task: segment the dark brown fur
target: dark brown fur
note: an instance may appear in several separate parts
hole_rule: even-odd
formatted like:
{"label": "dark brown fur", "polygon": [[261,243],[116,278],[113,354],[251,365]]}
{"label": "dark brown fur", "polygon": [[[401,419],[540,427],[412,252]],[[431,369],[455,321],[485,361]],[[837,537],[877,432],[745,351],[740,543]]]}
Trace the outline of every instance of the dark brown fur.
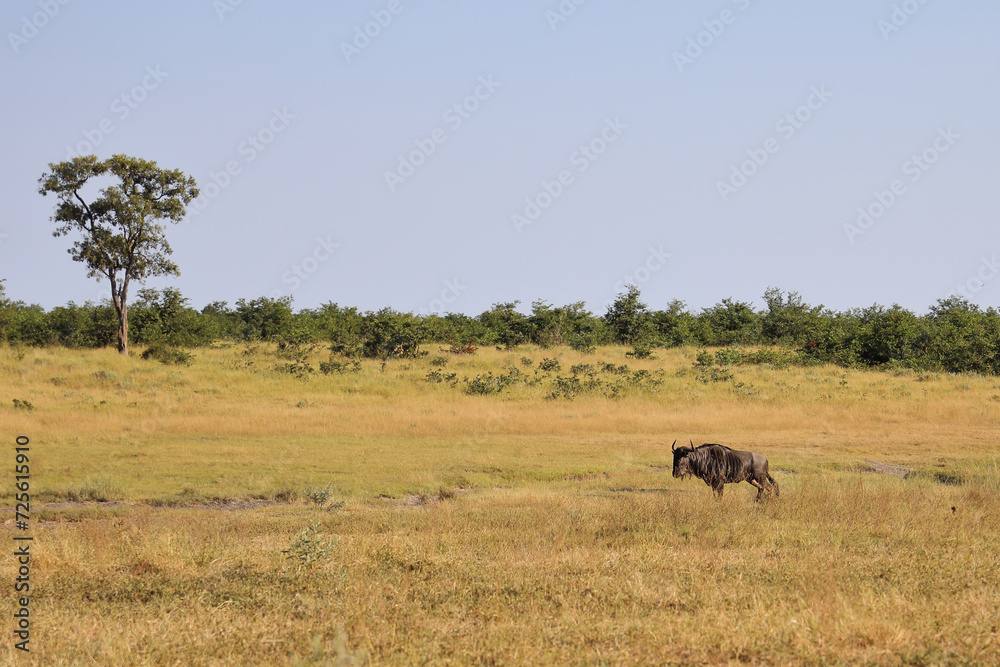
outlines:
{"label": "dark brown fur", "polygon": [[724,484],[746,482],[759,489],[755,500],[759,500],[765,490],[779,495],[778,483],[769,475],[767,459],[760,453],[734,450],[718,444],[706,444],[696,447],[692,445],[688,447],[672,448],[674,456],[673,475],[676,479],[692,475],[701,479],[714,490],[719,498],[722,498]]}

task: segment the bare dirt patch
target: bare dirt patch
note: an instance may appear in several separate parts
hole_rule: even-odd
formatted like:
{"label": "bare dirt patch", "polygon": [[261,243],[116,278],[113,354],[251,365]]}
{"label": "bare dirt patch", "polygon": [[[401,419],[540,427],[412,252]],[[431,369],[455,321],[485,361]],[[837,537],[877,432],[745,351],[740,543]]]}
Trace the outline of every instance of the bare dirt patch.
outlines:
{"label": "bare dirt patch", "polygon": [[216,499],[207,503],[187,506],[178,506],[182,508],[205,510],[234,511],[251,510],[274,506],[293,504],[293,501],[281,500],[253,499]]}
{"label": "bare dirt patch", "polygon": [[[58,502],[32,504],[34,511],[43,510],[61,511],[66,510],[93,509],[109,509],[139,507],[141,505],[137,503],[110,501],[62,501]],[[0,515],[13,513],[15,509],[0,507]]]}
{"label": "bare dirt patch", "polygon": [[466,488],[460,488],[448,489],[442,488],[437,493],[419,494],[410,493],[400,497],[395,497],[383,495],[378,496],[377,499],[391,507],[396,508],[413,509],[450,499],[467,493],[472,489]]}
{"label": "bare dirt patch", "polygon": [[[261,499],[217,499],[202,503],[176,504],[108,501],[63,501],[32,504],[33,512],[67,512],[93,510],[98,511],[104,510],[150,508],[191,509],[209,511],[232,511],[251,510],[273,506],[294,504],[290,501],[284,501]],[[0,507],[0,516],[13,514],[14,509]],[[6,519],[4,523],[10,523],[14,519]]]}
{"label": "bare dirt patch", "polygon": [[863,471],[878,474],[899,477],[905,479],[913,473],[913,469],[906,467],[886,464],[864,459],[861,468]]}
{"label": "bare dirt patch", "polygon": [[633,488],[628,487],[624,488],[614,488],[607,490],[611,493],[651,493],[666,494],[675,492],[674,490],[662,488]]}

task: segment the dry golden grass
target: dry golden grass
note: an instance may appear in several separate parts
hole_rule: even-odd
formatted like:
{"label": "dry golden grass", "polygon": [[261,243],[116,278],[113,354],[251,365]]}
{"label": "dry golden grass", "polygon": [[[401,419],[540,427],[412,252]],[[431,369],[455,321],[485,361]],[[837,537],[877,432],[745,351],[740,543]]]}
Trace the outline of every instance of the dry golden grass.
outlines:
{"label": "dry golden grass", "polygon": [[[701,382],[692,368],[695,350],[658,351],[658,360],[632,361],[617,347],[584,356],[569,350],[480,351],[475,357],[451,357],[445,370],[465,377],[520,365],[520,358],[558,357],[564,367],[601,360],[662,373],[663,385],[610,399],[598,394],[546,401],[547,386],[516,386],[497,396],[473,396],[423,379],[432,368],[428,357],[408,362],[365,362],[361,373],[299,379],[274,371],[274,352],[236,347],[197,351],[192,367],[171,367],[106,351],[0,350],[0,433],[32,437],[35,558],[32,563],[33,661],[40,664],[349,664],[485,663],[489,664],[754,663],[991,664],[1000,661],[997,609],[1000,605],[1000,459],[997,455],[1000,383],[996,378],[804,368],[736,367],[734,382]],[[669,442],[690,438],[763,451],[781,485],[782,497],[755,505],[751,486],[729,486],[720,503],[700,481],[671,479]],[[0,612],[12,618],[14,564],[6,558],[0,569],[7,583]],[[867,460],[911,468],[908,478],[876,474]],[[334,505],[325,510],[306,499],[307,492],[328,486]],[[9,639],[0,646],[4,661],[19,661]],[[34,411],[13,410],[13,398],[33,403]],[[0,495],[12,506],[12,476]],[[66,500],[117,500],[112,506]],[[297,539],[312,525],[313,542]]]}

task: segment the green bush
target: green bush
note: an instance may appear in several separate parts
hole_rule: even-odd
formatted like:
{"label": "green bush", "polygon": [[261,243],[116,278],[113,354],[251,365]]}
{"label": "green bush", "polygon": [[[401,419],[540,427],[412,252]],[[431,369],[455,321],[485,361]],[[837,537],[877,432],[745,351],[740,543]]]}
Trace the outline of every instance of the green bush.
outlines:
{"label": "green bush", "polygon": [[161,291],[154,289],[140,289],[138,301],[129,308],[130,339],[138,343],[159,343],[175,347],[190,347],[209,344],[215,338],[215,334],[207,325],[210,321],[188,306],[189,300],[181,295],[180,291],[174,288],[166,288]]}
{"label": "green bush", "polygon": [[531,328],[527,318],[516,310],[519,301],[493,304],[491,310],[480,315],[478,319],[485,327],[483,343],[501,346],[507,349],[511,349],[529,340]]}
{"label": "green bush", "polygon": [[633,344],[632,350],[626,353],[626,357],[631,357],[635,359],[651,359],[655,358],[653,354],[651,345],[647,342],[638,342]]}
{"label": "green bush", "polygon": [[543,358],[543,360],[539,363],[538,368],[543,371],[550,372],[557,371],[561,369],[561,365],[558,359]]}
{"label": "green bush", "polygon": [[1000,315],[992,308],[984,312],[977,306],[959,297],[939,300],[926,320],[927,332],[926,363],[930,369],[952,372],[974,372],[986,374],[997,374],[1000,370]]}
{"label": "green bush", "polygon": [[343,362],[331,359],[330,361],[324,362],[320,362],[319,366],[320,370],[323,374],[333,374],[356,373],[362,370],[361,361],[355,360],[348,362]]}
{"label": "green bush", "polygon": [[761,339],[766,342],[787,346],[802,345],[811,340],[815,340],[821,327],[822,307],[812,307],[804,303],[798,292],[788,292],[787,296],[778,288],[768,288],[764,295],[767,311],[763,313],[761,325]]}
{"label": "green bush", "polygon": [[236,316],[241,324],[241,335],[244,340],[263,340],[267,341],[290,340],[298,338],[295,326],[295,320],[291,307],[292,297],[283,297],[276,299],[262,297],[251,301],[241,299],[237,301]]}
{"label": "green bush", "polygon": [[145,360],[155,360],[166,365],[192,365],[194,356],[183,350],[172,347],[164,343],[157,342],[148,346],[146,350],[142,353],[141,358]]}
{"label": "green bush", "polygon": [[457,373],[443,373],[439,370],[433,370],[426,375],[425,378],[428,382],[437,383],[447,382],[453,385],[457,380]]}
{"label": "green bush", "polygon": [[363,331],[363,353],[365,357],[385,360],[401,358],[416,358],[427,353],[420,351],[419,346],[423,339],[422,322],[413,314],[402,314],[390,309],[383,309],[372,315],[366,316]]}
{"label": "green bush", "polygon": [[495,376],[490,371],[485,375],[478,375],[471,379],[465,379],[465,393],[472,395],[490,395],[499,393],[519,380],[521,376],[520,370],[512,367],[509,373]]}
{"label": "green bush", "polygon": [[625,294],[620,294],[608,308],[604,317],[604,321],[609,330],[613,341],[620,344],[633,346],[637,350],[649,349],[654,341],[655,330],[652,317],[646,304],[640,300],[640,290],[635,285],[629,285]]}
{"label": "green bush", "polygon": [[[477,317],[453,313],[420,317],[387,309],[362,314],[355,308],[328,303],[317,309],[293,310],[291,297],[238,300],[235,311],[219,300],[196,312],[177,289],[143,289],[130,307],[131,340],[148,347],[143,357],[173,364],[189,364],[192,357],[181,349],[232,341],[271,341],[279,344],[279,356],[288,361],[277,370],[307,378],[313,370],[307,359],[288,346],[330,341],[331,360],[320,365],[323,373],[355,372],[359,367],[347,361],[363,357],[387,360],[423,356],[422,343],[446,343],[454,353],[472,353],[478,346],[495,345],[509,349],[530,341],[543,347],[568,345],[578,352],[593,353],[600,344],[614,343],[630,346],[629,357],[649,358],[656,347],[687,345],[726,347],[711,363],[785,365],[815,363],[960,373],[1000,374],[1000,313],[992,307],[986,311],[958,296],[940,300],[922,317],[898,306],[833,311],[807,305],[797,293],[768,288],[763,297],[766,307],[758,313],[751,304],[726,299],[694,316],[682,301],[672,299],[665,310],[650,311],[636,286],[629,286],[599,318],[587,311],[582,301],[557,308],[542,300],[534,301],[529,317],[517,311],[518,302],[497,303]],[[116,345],[118,320],[111,302],[69,304],[48,310],[9,299],[0,278],[0,340],[16,347],[58,345],[74,348],[95,348]],[[786,349],[749,351],[735,346],[755,346],[772,343]],[[547,373],[560,370],[556,360],[545,360],[539,370]],[[242,366],[254,367],[250,358]]]}
{"label": "green bush", "polygon": [[363,338],[362,333],[365,320],[355,307],[341,307],[334,303],[326,303],[318,311],[307,311],[307,315],[312,321],[311,328],[315,329],[319,337],[330,342],[330,351],[334,354],[345,357],[351,358],[363,356]]}
{"label": "green bush", "polygon": [[748,303],[736,302],[728,297],[704,312],[699,319],[701,331],[701,340],[703,344],[716,346],[735,345],[749,345],[756,344],[760,341],[762,329],[762,321],[760,316]]}
{"label": "green bush", "polygon": [[691,344],[698,342],[698,318],[687,311],[686,303],[677,299],[670,301],[666,310],[652,313],[651,321],[654,332],[661,345],[669,347],[674,347]]}
{"label": "green bush", "polygon": [[918,365],[918,359],[923,351],[924,342],[919,320],[913,313],[897,305],[887,309],[877,305],[865,310],[861,319],[861,325],[856,338],[858,362],[873,366],[896,362],[905,365]]}

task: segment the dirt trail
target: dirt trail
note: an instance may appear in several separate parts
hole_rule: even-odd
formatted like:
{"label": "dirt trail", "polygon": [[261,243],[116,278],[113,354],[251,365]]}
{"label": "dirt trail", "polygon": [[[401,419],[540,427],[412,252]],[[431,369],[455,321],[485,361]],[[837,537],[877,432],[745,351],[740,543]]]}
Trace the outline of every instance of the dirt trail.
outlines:
{"label": "dirt trail", "polygon": [[908,477],[914,470],[911,468],[881,463],[863,458],[864,463],[871,469],[867,471],[879,474],[888,475],[904,478]]}
{"label": "dirt trail", "polygon": [[[293,502],[261,499],[217,499],[208,502],[185,504],[172,504],[168,505],[157,503],[105,501],[63,501],[44,503],[32,503],[32,512],[37,512],[41,510],[62,511],[68,510],[91,509],[139,508],[144,507],[157,509],[157,508],[229,511],[251,510],[266,507],[291,504]],[[0,516],[13,514],[15,510],[11,507],[0,507]]]}

